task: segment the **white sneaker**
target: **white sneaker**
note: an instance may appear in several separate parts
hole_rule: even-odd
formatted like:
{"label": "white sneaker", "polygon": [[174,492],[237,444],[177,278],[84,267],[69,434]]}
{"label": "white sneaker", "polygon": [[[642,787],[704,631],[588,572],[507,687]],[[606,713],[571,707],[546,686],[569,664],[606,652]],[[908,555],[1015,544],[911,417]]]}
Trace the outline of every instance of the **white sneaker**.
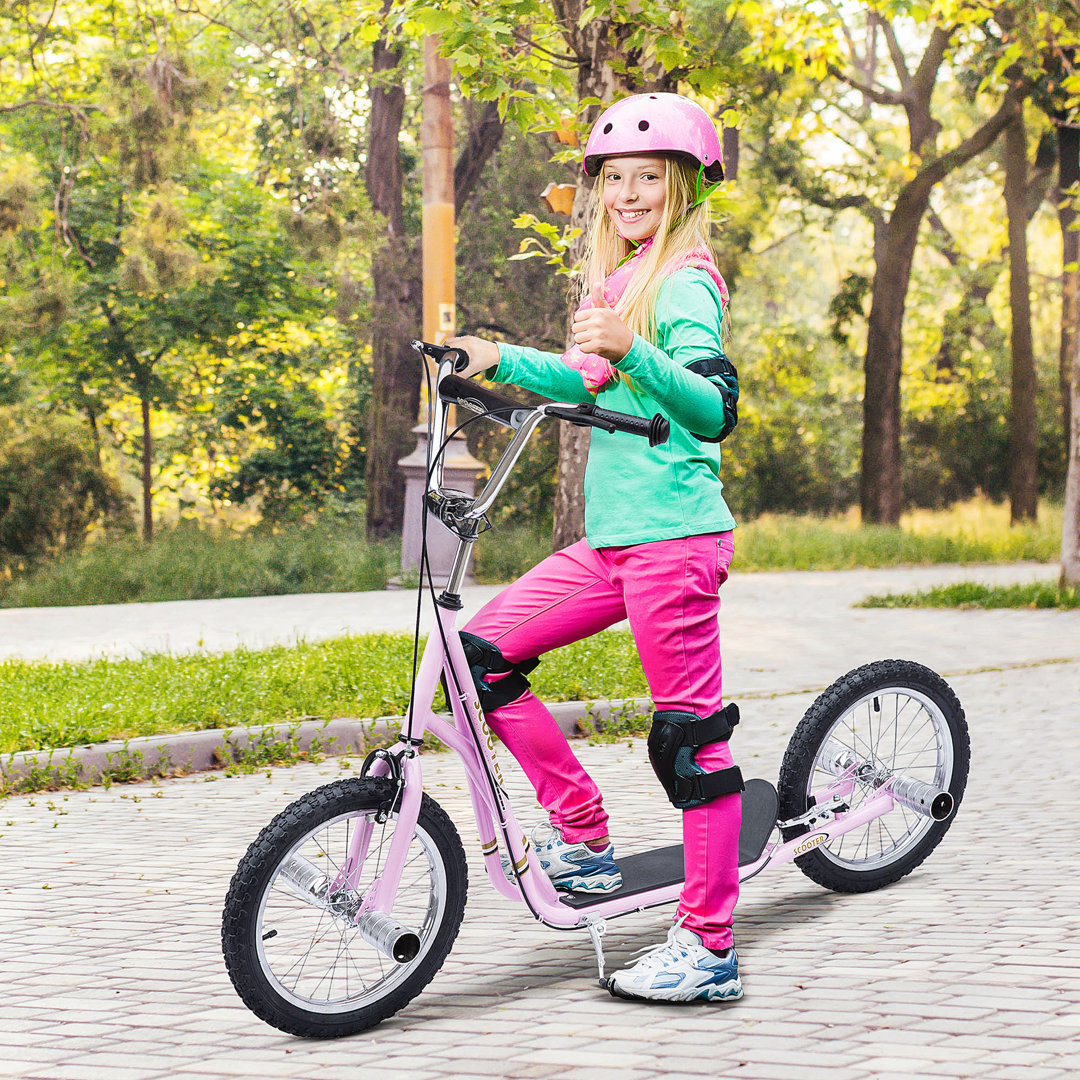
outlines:
{"label": "white sneaker", "polygon": [[612,995],[629,999],[677,1002],[735,1000],[742,996],[742,987],[738,972],[737,955],[733,947],[722,957],[705,947],[699,935],[680,926],[674,926],[669,930],[666,942],[651,948],[630,967],[616,972],[608,979],[607,986]]}
{"label": "white sneaker", "polygon": [[[594,851],[582,842],[570,844],[564,841],[558,829],[542,823],[533,831],[533,841],[542,867],[551,879],[556,888],[579,893],[604,893],[613,891],[622,886],[623,878],[615,862],[613,844],[609,842],[601,852]],[[551,834],[542,841],[537,838],[537,833],[546,828]]]}

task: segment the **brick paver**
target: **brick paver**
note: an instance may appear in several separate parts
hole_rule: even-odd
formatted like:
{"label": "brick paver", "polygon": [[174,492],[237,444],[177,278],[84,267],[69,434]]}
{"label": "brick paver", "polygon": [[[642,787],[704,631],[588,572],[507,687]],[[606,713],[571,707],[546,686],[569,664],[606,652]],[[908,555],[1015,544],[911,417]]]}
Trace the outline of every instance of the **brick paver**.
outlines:
{"label": "brick paver", "polygon": [[[255,1019],[235,997],[218,946],[221,905],[235,864],[260,827],[291,799],[344,773],[339,761],[230,778],[215,773],[134,787],[13,797],[0,804],[0,975],[0,1076],[39,1080],[212,1080],[229,1077],[327,1078],[565,1077],[586,1067],[590,1080],[736,1076],[761,1080],[899,1080],[903,1077],[1062,1080],[1080,1075],[1080,884],[1069,828],[1080,810],[1075,771],[1080,762],[1080,617],[1062,619],[1053,654],[1069,661],[1001,669],[1011,634],[1023,638],[1024,612],[1016,618],[973,619],[972,639],[997,640],[998,652],[979,652],[951,678],[972,723],[973,758],[968,792],[952,830],[928,862],[903,882],[875,893],[843,897],[823,891],[790,866],[767,871],[744,886],[735,929],[747,988],[744,1000],[728,1007],[651,1007],[614,1000],[599,989],[588,935],[552,931],[534,924],[522,907],[495,894],[484,881],[461,770],[450,756],[424,756],[428,789],[456,821],[469,854],[471,891],[462,932],[442,972],[410,1007],[372,1031],[336,1042],[306,1042],[285,1036]],[[652,780],[642,740],[576,747],[605,792],[619,849],[627,852],[678,838],[680,821]],[[748,698],[733,746],[745,770],[774,780],[787,739],[813,694]],[[606,940],[609,969],[664,936],[671,909],[657,909],[611,922]],[[509,773],[523,820],[532,820],[522,778]]]}

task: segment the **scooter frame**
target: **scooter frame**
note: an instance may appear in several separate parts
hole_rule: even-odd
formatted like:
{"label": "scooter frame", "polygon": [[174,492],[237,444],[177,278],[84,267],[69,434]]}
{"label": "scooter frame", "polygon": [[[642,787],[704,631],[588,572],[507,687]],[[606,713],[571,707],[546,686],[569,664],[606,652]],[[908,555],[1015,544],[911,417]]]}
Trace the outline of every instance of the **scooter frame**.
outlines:
{"label": "scooter frame", "polygon": [[[460,540],[444,590],[435,600],[435,626],[429,636],[416,675],[411,700],[398,743],[369,755],[362,774],[392,778],[398,786],[391,808],[397,816],[382,871],[354,917],[362,935],[393,958],[411,931],[394,923],[393,908],[409,846],[417,823],[423,791],[423,769],[418,748],[429,733],[458,754],[462,761],[488,878],[498,894],[524,902],[539,921],[556,929],[588,928],[593,939],[603,980],[601,938],[604,920],[678,900],[683,881],[605,898],[568,898],[555,889],[513,812],[496,753],[494,737],[484,717],[456,624],[461,607],[460,590],[475,540],[484,527],[486,514],[536,426],[548,415],[576,423],[593,423],[581,406],[547,403],[531,408],[515,404],[452,375],[461,354],[416,342],[414,346],[438,360],[434,421],[428,445],[429,460],[427,506]],[[814,792],[814,806],[801,816],[774,823],[760,856],[739,868],[740,882],[771,866],[778,866],[892,811],[898,802],[933,820],[943,820],[953,812],[952,796],[917,780],[897,775],[873,777],[874,794],[852,811],[849,800],[859,781],[865,781],[868,764],[841,752],[829,767],[834,776],[826,788]],[[517,430],[480,494],[473,498],[443,488],[441,453],[451,403],[476,411]],[[357,829],[348,858],[330,889],[354,888],[369,844],[373,825]],[[448,691],[450,717],[436,713],[431,706],[441,681]],[[513,869],[513,881],[505,873],[499,850],[507,852]],[[800,833],[785,841],[781,836],[794,828]]]}

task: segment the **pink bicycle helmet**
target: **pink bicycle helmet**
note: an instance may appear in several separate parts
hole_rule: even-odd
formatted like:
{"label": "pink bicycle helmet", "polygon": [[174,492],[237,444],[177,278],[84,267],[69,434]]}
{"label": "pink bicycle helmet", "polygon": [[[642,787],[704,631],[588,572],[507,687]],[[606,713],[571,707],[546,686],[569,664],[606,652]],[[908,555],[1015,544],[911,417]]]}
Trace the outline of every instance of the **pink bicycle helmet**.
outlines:
{"label": "pink bicycle helmet", "polygon": [[611,105],[600,115],[591,132],[585,150],[583,167],[586,175],[597,176],[604,158],[621,155],[669,153],[686,155],[703,167],[705,179],[716,183],[724,178],[722,147],[713,121],[701,107],[681,95],[670,93],[652,93],[630,96]]}

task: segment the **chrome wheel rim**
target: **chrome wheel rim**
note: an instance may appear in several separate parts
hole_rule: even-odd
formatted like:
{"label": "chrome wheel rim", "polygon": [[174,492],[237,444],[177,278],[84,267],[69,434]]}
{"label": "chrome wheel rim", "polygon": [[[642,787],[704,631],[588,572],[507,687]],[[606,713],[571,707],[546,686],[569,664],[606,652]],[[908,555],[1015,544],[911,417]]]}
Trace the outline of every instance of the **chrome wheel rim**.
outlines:
{"label": "chrome wheel rim", "polygon": [[[827,788],[837,780],[824,763],[826,746],[838,744],[874,769],[914,778],[946,791],[952,779],[954,763],[952,736],[943,710],[931,697],[911,687],[894,686],[881,688],[860,698],[832,725],[822,741],[810,773],[806,792],[821,801]],[[892,811],[816,848],[828,861],[852,871],[871,871],[893,864],[916,846],[936,822],[897,801]],[[876,795],[879,789],[872,783],[856,780],[850,800],[852,812]]]}
{"label": "chrome wheel rim", "polygon": [[[263,973],[281,997],[308,1011],[331,1014],[350,1012],[381,998],[406,979],[430,949],[445,908],[447,886],[445,866],[433,839],[419,824],[412,836],[392,916],[420,937],[420,952],[408,963],[398,963],[364,940],[351,918],[382,871],[397,817],[377,824],[374,811],[339,815],[305,834],[279,862],[261,899],[255,925],[258,960]],[[341,873],[357,829],[367,825],[373,829],[367,854],[351,888],[341,888],[320,900],[304,900],[286,886],[281,867],[295,855],[324,870],[329,880]]]}

